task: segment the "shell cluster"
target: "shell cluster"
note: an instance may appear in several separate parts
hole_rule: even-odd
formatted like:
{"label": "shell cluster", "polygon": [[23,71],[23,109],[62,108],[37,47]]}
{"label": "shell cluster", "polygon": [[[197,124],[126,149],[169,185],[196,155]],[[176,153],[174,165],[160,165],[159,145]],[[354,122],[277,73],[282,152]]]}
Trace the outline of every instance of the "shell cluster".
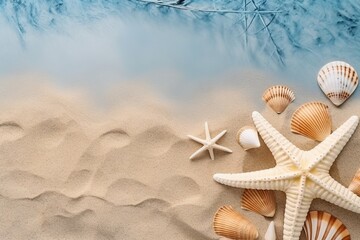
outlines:
{"label": "shell cluster", "polygon": [[350,234],[348,230],[344,224],[340,220],[328,213],[320,211],[310,211],[307,216],[304,227],[305,235],[307,240],[350,240]]}
{"label": "shell cluster", "polygon": [[215,214],[213,222],[213,226],[215,233],[221,236],[232,239],[245,240],[252,240],[257,239],[259,235],[257,230],[255,226],[247,219],[238,212],[234,210],[232,206],[221,206]]}
{"label": "shell cluster", "polygon": [[318,74],[317,80],[318,84],[327,97],[337,106],[339,106],[345,102],[352,94],[358,86],[358,76],[356,70],[352,66],[345,62],[341,61],[335,61],[327,64],[321,68]]}
{"label": "shell cluster", "polygon": [[273,191],[265,190],[245,189],[242,197],[241,204],[242,209],[243,209],[255,212],[266,217],[272,217],[275,215],[276,209],[276,204],[275,195]]}
{"label": "shell cluster", "polygon": [[300,106],[294,113],[291,119],[291,131],[294,133],[299,134],[318,141],[322,141],[331,134],[332,126],[332,122],[328,106],[322,103],[318,102],[310,102]]}
{"label": "shell cluster", "polygon": [[[347,63],[342,61],[334,61],[323,66],[318,73],[317,80],[319,86],[324,93],[334,105],[339,106],[345,102],[353,93],[356,89],[358,85],[358,75],[355,69]],[[290,127],[292,132],[309,138],[318,141],[323,141],[332,133],[332,121],[328,106],[320,102],[309,102],[300,106],[292,115]],[[259,235],[257,229],[251,222],[230,206],[224,206],[219,208],[214,217],[213,224],[215,233],[221,236],[231,239],[235,239],[248,240],[257,239]],[[320,211],[312,211],[308,213],[303,229],[307,240],[350,240],[350,234],[346,227],[340,220],[328,213]],[[266,217],[274,217],[276,210],[276,203],[274,191],[245,189],[241,201],[241,208],[247,210],[255,212]],[[277,85],[267,88],[262,96],[262,100],[273,110],[279,114],[285,111],[289,104],[295,100],[295,94],[289,87],[281,85]],[[257,130],[251,126],[245,126],[240,129],[236,136],[237,142],[246,150],[260,147],[260,142]],[[360,168],[349,185],[349,189],[360,197]],[[276,233],[275,224],[272,220],[264,236],[264,240],[276,240]]]}
{"label": "shell cluster", "polygon": [[248,150],[253,148],[257,148],[261,146],[260,141],[259,139],[257,130],[253,127],[249,126],[244,126],[246,127],[242,127],[237,133],[237,137],[236,138],[238,142],[244,149],[244,150]]}
{"label": "shell cluster", "polygon": [[277,85],[269,88],[265,91],[262,98],[275,112],[279,114],[283,112],[291,102],[295,100],[295,95],[293,91],[289,88],[287,86]]}

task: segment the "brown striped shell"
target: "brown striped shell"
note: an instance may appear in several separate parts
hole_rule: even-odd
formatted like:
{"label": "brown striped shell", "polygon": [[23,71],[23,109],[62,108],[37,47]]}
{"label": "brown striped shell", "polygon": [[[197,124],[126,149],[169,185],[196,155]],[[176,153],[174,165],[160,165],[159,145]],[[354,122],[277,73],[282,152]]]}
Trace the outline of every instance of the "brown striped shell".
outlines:
{"label": "brown striped shell", "polygon": [[260,214],[266,217],[272,217],[275,215],[276,209],[276,203],[275,196],[273,191],[265,190],[245,189],[241,200],[241,205],[242,209],[243,209],[255,212]]}
{"label": "brown striped shell", "polygon": [[262,97],[263,101],[265,101],[275,112],[279,114],[283,112],[291,102],[295,100],[295,95],[293,91],[289,88],[287,86],[277,85],[269,88],[265,91]]}
{"label": "brown striped shell", "polygon": [[232,206],[221,206],[215,214],[213,222],[213,226],[215,233],[221,236],[232,239],[243,240],[253,240],[258,238],[258,232],[255,226],[247,219],[238,212],[234,210]]}
{"label": "brown striped shell", "polygon": [[320,211],[310,211],[307,216],[304,227],[305,235],[307,240],[351,240],[350,234],[348,230],[344,224],[340,220],[328,213]]}
{"label": "brown striped shell", "polygon": [[349,189],[353,192],[359,196],[360,196],[360,170],[359,168],[355,175],[352,181],[349,186]]}
{"label": "brown striped shell", "polygon": [[299,134],[318,141],[323,141],[326,137],[330,135],[332,130],[332,123],[330,114],[328,106],[320,102],[310,102],[300,106],[294,113],[291,119],[291,131],[294,133]]}
{"label": "brown striped shell", "polygon": [[320,70],[318,74],[317,80],[318,84],[327,97],[337,106],[339,106],[345,102],[351,95],[354,92],[358,85],[358,76],[356,70],[352,66],[345,62],[341,61],[335,61],[327,64],[323,66]]}

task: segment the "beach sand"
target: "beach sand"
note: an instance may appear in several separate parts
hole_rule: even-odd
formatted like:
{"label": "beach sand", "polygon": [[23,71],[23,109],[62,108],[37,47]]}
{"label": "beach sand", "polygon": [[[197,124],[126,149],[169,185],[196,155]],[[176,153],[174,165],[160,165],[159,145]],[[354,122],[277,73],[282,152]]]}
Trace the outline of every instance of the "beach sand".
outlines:
{"label": "beach sand", "polygon": [[[339,108],[334,107],[325,97],[306,97],[301,88],[292,86],[298,97],[283,114],[277,115],[261,101],[261,94],[270,83],[266,81],[266,86],[259,87],[250,94],[244,87],[207,89],[196,99],[188,99],[180,103],[167,101],[149,88],[138,86],[114,89],[109,98],[114,104],[104,107],[92,105],[83,94],[47,87],[32,91],[22,90],[18,95],[5,97],[0,106],[0,239],[62,239],[67,240],[102,239],[170,239],[174,240],[191,239],[221,239],[213,232],[212,219],[217,209],[224,205],[231,205],[254,223],[259,231],[259,239],[263,239],[268,225],[272,219],[263,217],[252,212],[241,210],[240,201],[243,190],[225,186],[212,181],[213,174],[219,172],[245,172],[274,167],[274,160],[270,152],[263,142],[261,148],[245,152],[237,143],[235,137],[241,126],[252,125],[251,114],[256,109],[277,129],[298,147],[306,150],[316,146],[316,142],[290,132],[290,117],[297,107],[306,102],[317,99],[329,105],[335,129],[352,115],[360,113],[359,101],[352,99]],[[331,170],[331,176],[347,187],[360,164],[360,130],[358,129],[337,159]],[[191,161],[188,157],[201,146],[187,138],[187,134],[204,137],[204,121],[208,121],[212,136],[227,128],[228,132],[218,143],[233,150],[232,154],[215,151],[215,160],[211,161],[207,152]],[[320,200],[315,200],[310,209],[327,211],[339,218],[348,228],[354,240],[360,236],[359,215]],[[282,229],[285,199],[284,193],[276,191],[277,209],[275,220],[278,239],[282,239]]]}

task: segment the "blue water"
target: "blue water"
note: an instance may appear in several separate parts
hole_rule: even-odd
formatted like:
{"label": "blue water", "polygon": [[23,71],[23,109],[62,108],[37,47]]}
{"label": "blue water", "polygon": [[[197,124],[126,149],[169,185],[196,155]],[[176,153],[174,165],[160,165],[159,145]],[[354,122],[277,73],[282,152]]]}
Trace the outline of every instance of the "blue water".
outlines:
{"label": "blue water", "polygon": [[148,2],[136,0],[84,0],[80,1],[66,0],[18,0],[10,1],[0,0],[0,77],[23,73],[39,73],[48,75],[56,84],[82,86],[98,91],[114,83],[144,81],[158,88],[176,95],[186,95],[190,90],[199,89],[206,83],[215,84],[222,81],[230,81],[222,77],[226,73],[250,68],[272,73],[286,81],[293,81],[306,84],[315,81],[317,72],[322,65],[331,60],[344,60],[353,65],[356,69],[360,69],[360,0],[339,1],[311,0],[306,1],[278,0],[274,1],[188,0],[183,1],[169,0]]}

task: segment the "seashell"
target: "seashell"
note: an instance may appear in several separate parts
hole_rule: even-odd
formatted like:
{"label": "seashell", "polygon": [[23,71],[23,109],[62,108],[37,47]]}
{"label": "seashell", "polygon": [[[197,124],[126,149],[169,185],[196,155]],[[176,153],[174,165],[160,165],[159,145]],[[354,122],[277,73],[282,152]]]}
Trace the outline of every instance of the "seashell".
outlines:
{"label": "seashell", "polygon": [[259,139],[257,130],[253,127],[249,126],[244,126],[246,127],[242,127],[237,133],[237,140],[240,145],[245,149],[243,150],[248,150],[253,148],[257,148],[260,147],[260,141]]}
{"label": "seashell", "polygon": [[360,170],[359,168],[355,175],[353,179],[348,188],[353,192],[359,196],[360,196]]}
{"label": "seashell", "polygon": [[275,215],[276,209],[276,203],[275,196],[273,191],[265,190],[245,189],[242,197],[241,204],[241,208],[247,210],[255,212],[266,217],[272,217]]}
{"label": "seashell", "polygon": [[346,227],[340,220],[328,213],[320,211],[310,211],[307,216],[304,227],[305,235],[307,240],[346,240],[350,240],[350,234]]}
{"label": "seashell", "polygon": [[293,91],[289,88],[287,86],[277,85],[269,88],[265,91],[262,97],[263,101],[265,101],[275,112],[279,114],[283,112],[291,102],[295,100],[295,95]]}
{"label": "seashell", "polygon": [[317,80],[318,84],[327,97],[337,106],[339,106],[345,102],[351,95],[355,90],[358,85],[358,76],[356,70],[352,66],[345,62],[341,61],[335,61],[327,64],[323,66],[320,70],[318,74]]}
{"label": "seashell", "polygon": [[221,236],[232,239],[247,240],[253,240],[258,238],[258,232],[255,226],[247,219],[238,212],[234,210],[232,206],[223,206],[218,209],[214,217],[213,224],[215,233]]}
{"label": "seashell", "polygon": [[276,232],[275,225],[274,221],[271,221],[267,230],[264,237],[264,240],[276,240]]}
{"label": "seashell", "polygon": [[328,106],[322,103],[318,102],[311,102],[304,104],[297,109],[292,116],[291,121],[291,131],[294,133],[299,134],[317,141],[321,141],[331,134],[332,124],[331,118]]}

